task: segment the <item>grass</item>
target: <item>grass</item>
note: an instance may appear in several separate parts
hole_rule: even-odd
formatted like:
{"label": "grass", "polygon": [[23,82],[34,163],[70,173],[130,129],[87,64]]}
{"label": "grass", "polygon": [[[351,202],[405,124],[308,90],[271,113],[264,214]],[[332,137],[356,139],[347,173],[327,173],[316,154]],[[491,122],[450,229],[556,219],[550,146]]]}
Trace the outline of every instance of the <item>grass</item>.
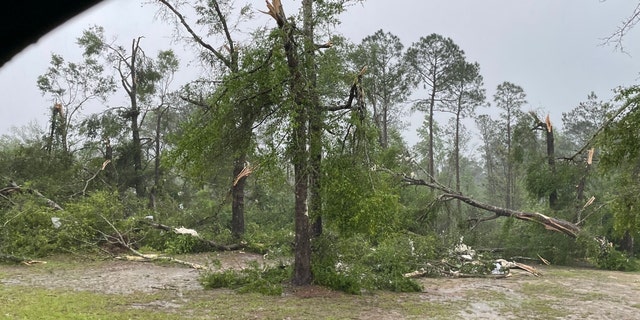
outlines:
{"label": "grass", "polygon": [[[621,306],[637,311],[640,307],[640,300],[621,292],[628,300],[621,302],[608,291],[602,291],[605,281],[615,281],[619,285],[633,286],[640,278],[637,273],[607,273],[595,270],[576,270],[565,268],[549,268],[541,278],[524,277],[499,280],[477,279],[432,279],[424,280],[426,291],[418,293],[377,292],[361,295],[350,295],[318,287],[300,288],[286,288],[284,294],[277,296],[267,296],[255,293],[240,294],[228,289],[180,291],[173,289],[167,289],[129,294],[108,294],[20,285],[8,280],[40,274],[60,274],[61,270],[73,270],[73,274],[83,275],[83,269],[100,270],[107,263],[100,261],[78,261],[63,257],[48,260],[47,264],[34,267],[0,266],[0,319],[286,319],[462,319],[484,317],[543,319],[562,318],[572,314],[595,318],[604,315],[622,319],[629,313],[619,313]],[[603,311],[599,305],[587,310],[582,309],[598,302],[612,307]]]}
{"label": "grass", "polygon": [[138,297],[96,294],[85,292],[73,292],[32,288],[25,291],[23,287],[2,285],[0,289],[0,317],[11,319],[141,319],[181,319],[179,316],[161,311],[134,309],[129,307],[135,303],[143,304],[153,301],[154,297],[146,296],[136,296]]}
{"label": "grass", "polygon": [[298,319],[312,319],[379,318],[383,316],[390,318],[414,318],[449,319],[454,318],[457,312],[453,306],[420,301],[417,297],[406,296],[399,302],[397,294],[384,293],[368,296],[354,296],[342,294],[332,297],[303,298],[294,296],[274,297],[257,294],[237,294],[227,290],[202,291],[185,294],[181,300],[171,303],[167,303],[169,297],[155,294],[112,295],[33,288],[26,290],[19,286],[0,285],[0,318],[15,319],[257,319],[281,319],[291,317]]}

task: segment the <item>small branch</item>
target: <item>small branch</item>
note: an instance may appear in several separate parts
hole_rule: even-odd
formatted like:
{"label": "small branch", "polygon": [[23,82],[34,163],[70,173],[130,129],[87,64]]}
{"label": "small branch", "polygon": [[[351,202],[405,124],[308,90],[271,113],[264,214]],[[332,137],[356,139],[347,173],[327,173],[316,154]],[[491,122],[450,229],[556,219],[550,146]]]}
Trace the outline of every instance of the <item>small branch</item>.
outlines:
{"label": "small branch", "polygon": [[615,49],[619,49],[621,52],[626,53],[623,46],[623,39],[626,35],[640,20],[640,3],[635,8],[632,14],[627,19],[623,20],[621,25],[617,29],[617,30],[607,37],[603,39],[602,45],[610,44],[611,42],[615,42]]}
{"label": "small branch", "polygon": [[[166,0],[157,0],[166,6],[178,19],[192,37],[194,41],[204,48],[209,51],[217,58],[221,61],[228,67],[231,69],[232,63],[233,62],[228,59],[219,51],[214,48],[209,44],[204,41],[191,27],[182,14]],[[219,18],[224,21],[224,17],[220,16]]]}
{"label": "small branch", "polygon": [[[246,246],[242,243],[238,244],[224,245],[217,243],[214,241],[205,239],[196,234],[191,234],[191,236],[211,247],[217,250],[222,251],[230,251],[242,249]],[[181,234],[187,234],[177,231],[180,229],[147,220],[141,220],[141,222],[150,226],[157,229]]]}
{"label": "small branch", "polygon": [[112,161],[107,159],[107,160],[104,161],[101,167],[98,171],[96,171],[94,175],[85,182],[85,185],[82,191],[82,195],[86,195],[86,191],[90,182],[96,178],[100,172],[104,170],[106,167],[106,166]]}

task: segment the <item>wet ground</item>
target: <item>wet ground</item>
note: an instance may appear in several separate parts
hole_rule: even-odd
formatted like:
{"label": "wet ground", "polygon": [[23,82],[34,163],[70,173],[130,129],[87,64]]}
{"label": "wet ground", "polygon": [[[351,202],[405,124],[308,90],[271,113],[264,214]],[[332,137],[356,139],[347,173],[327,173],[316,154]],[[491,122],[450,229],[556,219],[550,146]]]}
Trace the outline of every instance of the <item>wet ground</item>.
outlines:
{"label": "wet ground", "polygon": [[[603,271],[584,268],[552,267],[542,266],[542,277],[535,277],[522,272],[514,272],[512,277],[504,279],[473,278],[461,279],[443,278],[418,280],[424,285],[424,292],[416,294],[397,294],[396,301],[417,299],[434,306],[441,305],[456,311],[459,318],[470,319],[519,319],[523,318],[596,319],[640,319],[640,273],[630,273]],[[199,271],[175,264],[113,260],[65,263],[52,261],[46,265],[23,266],[0,265],[0,284],[7,285],[94,292],[108,294],[122,294],[170,292],[173,298],[166,301],[156,301],[154,305],[132,306],[142,308],[168,309],[180,307],[185,293],[196,293],[203,290],[199,282]],[[223,269],[244,267],[251,261],[264,262],[262,256],[248,253],[231,252],[227,253],[202,254],[179,257],[184,260]],[[323,288],[311,286],[307,288],[289,289],[287,295],[308,299],[343,299],[346,295]],[[375,311],[377,319],[396,319],[404,317],[393,310],[386,312]],[[367,313],[361,313],[362,318],[368,318]],[[376,299],[371,297],[364,300]]]}

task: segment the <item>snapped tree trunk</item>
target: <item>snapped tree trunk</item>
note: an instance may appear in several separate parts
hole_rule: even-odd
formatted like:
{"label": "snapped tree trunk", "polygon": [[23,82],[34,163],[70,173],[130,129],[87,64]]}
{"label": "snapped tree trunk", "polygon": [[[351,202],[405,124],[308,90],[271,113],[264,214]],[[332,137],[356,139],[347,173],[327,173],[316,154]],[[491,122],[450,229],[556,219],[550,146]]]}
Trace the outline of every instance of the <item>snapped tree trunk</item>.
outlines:
{"label": "snapped tree trunk", "polygon": [[[300,53],[294,37],[295,28],[287,19],[282,7],[280,0],[273,0],[272,4],[267,0],[268,14],[275,19],[281,32],[288,67],[290,75],[289,86],[293,102],[291,113],[291,128],[292,140],[289,148],[292,155],[292,164],[294,168],[295,220],[295,243],[294,254],[295,258],[292,283],[296,285],[308,285],[312,282],[311,261],[310,231],[308,205],[309,167],[309,153],[307,147],[309,140],[308,131],[310,102],[307,89],[308,81],[303,75],[303,67],[300,63]],[[306,19],[312,12],[312,0],[303,0],[303,13]]]}
{"label": "snapped tree trunk", "polygon": [[[244,235],[245,229],[244,206],[244,192],[246,181],[246,177],[241,177],[235,180],[231,190],[232,198],[232,212],[231,229],[234,238],[240,238]],[[245,168],[246,162],[246,155],[244,151],[241,151],[234,161],[233,173],[234,177],[239,177]]]}

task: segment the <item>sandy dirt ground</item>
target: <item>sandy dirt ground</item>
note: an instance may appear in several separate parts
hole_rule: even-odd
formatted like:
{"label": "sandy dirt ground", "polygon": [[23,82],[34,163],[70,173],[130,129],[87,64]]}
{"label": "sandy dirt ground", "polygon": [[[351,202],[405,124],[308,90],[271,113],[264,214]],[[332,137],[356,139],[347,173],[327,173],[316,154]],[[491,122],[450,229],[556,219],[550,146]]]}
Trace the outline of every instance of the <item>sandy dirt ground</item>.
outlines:
{"label": "sandy dirt ground", "polygon": [[[544,318],[535,312],[558,311],[556,318],[567,319],[640,319],[640,273],[627,273],[578,268],[540,266],[543,276],[535,277],[515,271],[512,277],[505,279],[470,278],[464,279],[443,278],[420,279],[425,291],[417,294],[423,302],[460,306],[459,317],[467,319],[509,319]],[[13,266],[0,266],[0,283],[6,285],[27,286],[115,294],[151,293],[169,289],[178,298],[184,293],[203,290],[198,280],[199,271],[175,264],[112,260],[108,261],[78,263],[66,268]],[[251,261],[264,262],[262,256],[248,253],[233,252],[229,253],[190,255],[183,259],[207,265],[215,264],[223,269],[244,267]],[[331,290],[316,287],[298,291],[297,295],[306,298],[319,296],[324,299],[332,297]],[[158,308],[175,308],[180,306],[180,298],[162,302],[155,302]],[[399,294],[399,300],[410,294]],[[396,319],[390,313],[388,319]]]}

